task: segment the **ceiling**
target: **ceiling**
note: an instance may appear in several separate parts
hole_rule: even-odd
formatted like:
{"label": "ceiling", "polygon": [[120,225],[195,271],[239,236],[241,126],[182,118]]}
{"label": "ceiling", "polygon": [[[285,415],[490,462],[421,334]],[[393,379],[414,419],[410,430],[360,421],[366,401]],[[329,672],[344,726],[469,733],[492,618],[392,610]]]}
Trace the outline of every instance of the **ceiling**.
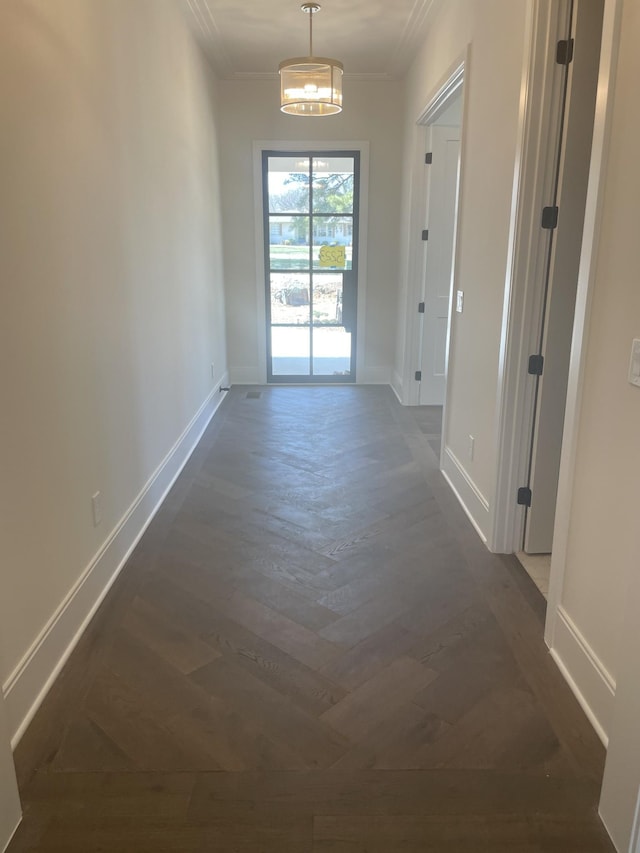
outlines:
{"label": "ceiling", "polygon": [[[228,79],[276,77],[279,63],[285,58],[307,55],[309,51],[309,18],[301,10],[298,0],[178,0],[196,37],[219,76]],[[397,79],[404,74],[422,41],[430,14],[437,0],[321,0],[322,10],[313,17],[314,54],[339,59],[344,65],[346,77],[368,79]]]}

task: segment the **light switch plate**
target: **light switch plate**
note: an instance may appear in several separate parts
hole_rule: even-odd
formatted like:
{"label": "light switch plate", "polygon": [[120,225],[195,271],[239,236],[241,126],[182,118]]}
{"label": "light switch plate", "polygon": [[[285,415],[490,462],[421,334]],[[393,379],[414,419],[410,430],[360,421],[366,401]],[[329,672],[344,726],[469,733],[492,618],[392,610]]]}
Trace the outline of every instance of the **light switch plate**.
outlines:
{"label": "light switch plate", "polygon": [[456,293],[456,313],[462,313],[463,311],[464,295],[463,291],[458,290]]}
{"label": "light switch plate", "polygon": [[640,339],[633,339],[632,346],[628,379],[631,384],[640,387]]}

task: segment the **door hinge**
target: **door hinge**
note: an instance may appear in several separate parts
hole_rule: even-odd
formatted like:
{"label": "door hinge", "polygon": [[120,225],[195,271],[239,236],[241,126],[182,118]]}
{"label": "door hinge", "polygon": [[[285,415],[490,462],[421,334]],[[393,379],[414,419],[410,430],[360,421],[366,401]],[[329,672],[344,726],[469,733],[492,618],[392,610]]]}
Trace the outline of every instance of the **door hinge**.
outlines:
{"label": "door hinge", "polygon": [[558,206],[549,206],[543,208],[541,224],[542,228],[552,230],[557,227],[559,211]]}
{"label": "door hinge", "polygon": [[424,241],[427,241],[428,239],[429,233],[428,229],[424,229],[422,232],[422,237],[420,238]]}
{"label": "door hinge", "polygon": [[531,375],[541,376],[543,373],[544,357],[540,354],[534,354],[529,357],[528,366],[528,373]]}
{"label": "door hinge", "polygon": [[422,377],[422,371],[416,371],[415,374],[415,380],[417,381],[421,381]]}
{"label": "door hinge", "polygon": [[418,313],[424,314],[425,312],[425,302],[420,302],[418,305]]}
{"label": "door hinge", "polygon": [[530,487],[522,487],[518,489],[517,498],[517,504],[527,507],[531,506],[532,493]]}
{"label": "door hinge", "polygon": [[433,156],[432,152],[430,152],[425,154],[425,164],[428,165],[432,164],[433,160]]}
{"label": "door hinge", "polygon": [[570,64],[573,58],[574,48],[574,39],[559,40],[557,44],[556,60],[557,64],[566,66]]}

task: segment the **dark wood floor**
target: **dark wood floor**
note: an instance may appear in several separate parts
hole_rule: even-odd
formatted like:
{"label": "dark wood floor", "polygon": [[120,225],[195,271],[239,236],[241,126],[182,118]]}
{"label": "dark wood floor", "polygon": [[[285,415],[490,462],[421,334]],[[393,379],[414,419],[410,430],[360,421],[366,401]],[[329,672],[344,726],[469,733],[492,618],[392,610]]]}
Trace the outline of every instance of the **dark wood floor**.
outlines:
{"label": "dark wood floor", "polygon": [[595,813],[605,752],[546,651],[543,641],[544,601],[515,559],[488,554],[437,469],[438,410],[401,408],[387,387],[248,388],[234,387],[19,746],[16,754],[26,816],[9,852],[92,853],[99,851],[237,851],[243,853],[391,853],[395,851],[565,853],[613,850]]}

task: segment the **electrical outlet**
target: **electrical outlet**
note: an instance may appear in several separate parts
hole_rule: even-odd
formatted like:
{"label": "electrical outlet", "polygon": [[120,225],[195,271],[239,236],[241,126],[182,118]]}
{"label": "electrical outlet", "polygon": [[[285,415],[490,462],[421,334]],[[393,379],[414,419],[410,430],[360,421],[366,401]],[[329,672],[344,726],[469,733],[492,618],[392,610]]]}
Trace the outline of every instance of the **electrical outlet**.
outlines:
{"label": "electrical outlet", "polygon": [[468,452],[469,460],[473,462],[474,456],[474,446],[475,440],[474,436],[470,435],[468,437]]}
{"label": "electrical outlet", "polygon": [[93,521],[95,527],[99,526],[102,521],[102,502],[101,493],[98,491],[92,496],[91,501],[92,505]]}

